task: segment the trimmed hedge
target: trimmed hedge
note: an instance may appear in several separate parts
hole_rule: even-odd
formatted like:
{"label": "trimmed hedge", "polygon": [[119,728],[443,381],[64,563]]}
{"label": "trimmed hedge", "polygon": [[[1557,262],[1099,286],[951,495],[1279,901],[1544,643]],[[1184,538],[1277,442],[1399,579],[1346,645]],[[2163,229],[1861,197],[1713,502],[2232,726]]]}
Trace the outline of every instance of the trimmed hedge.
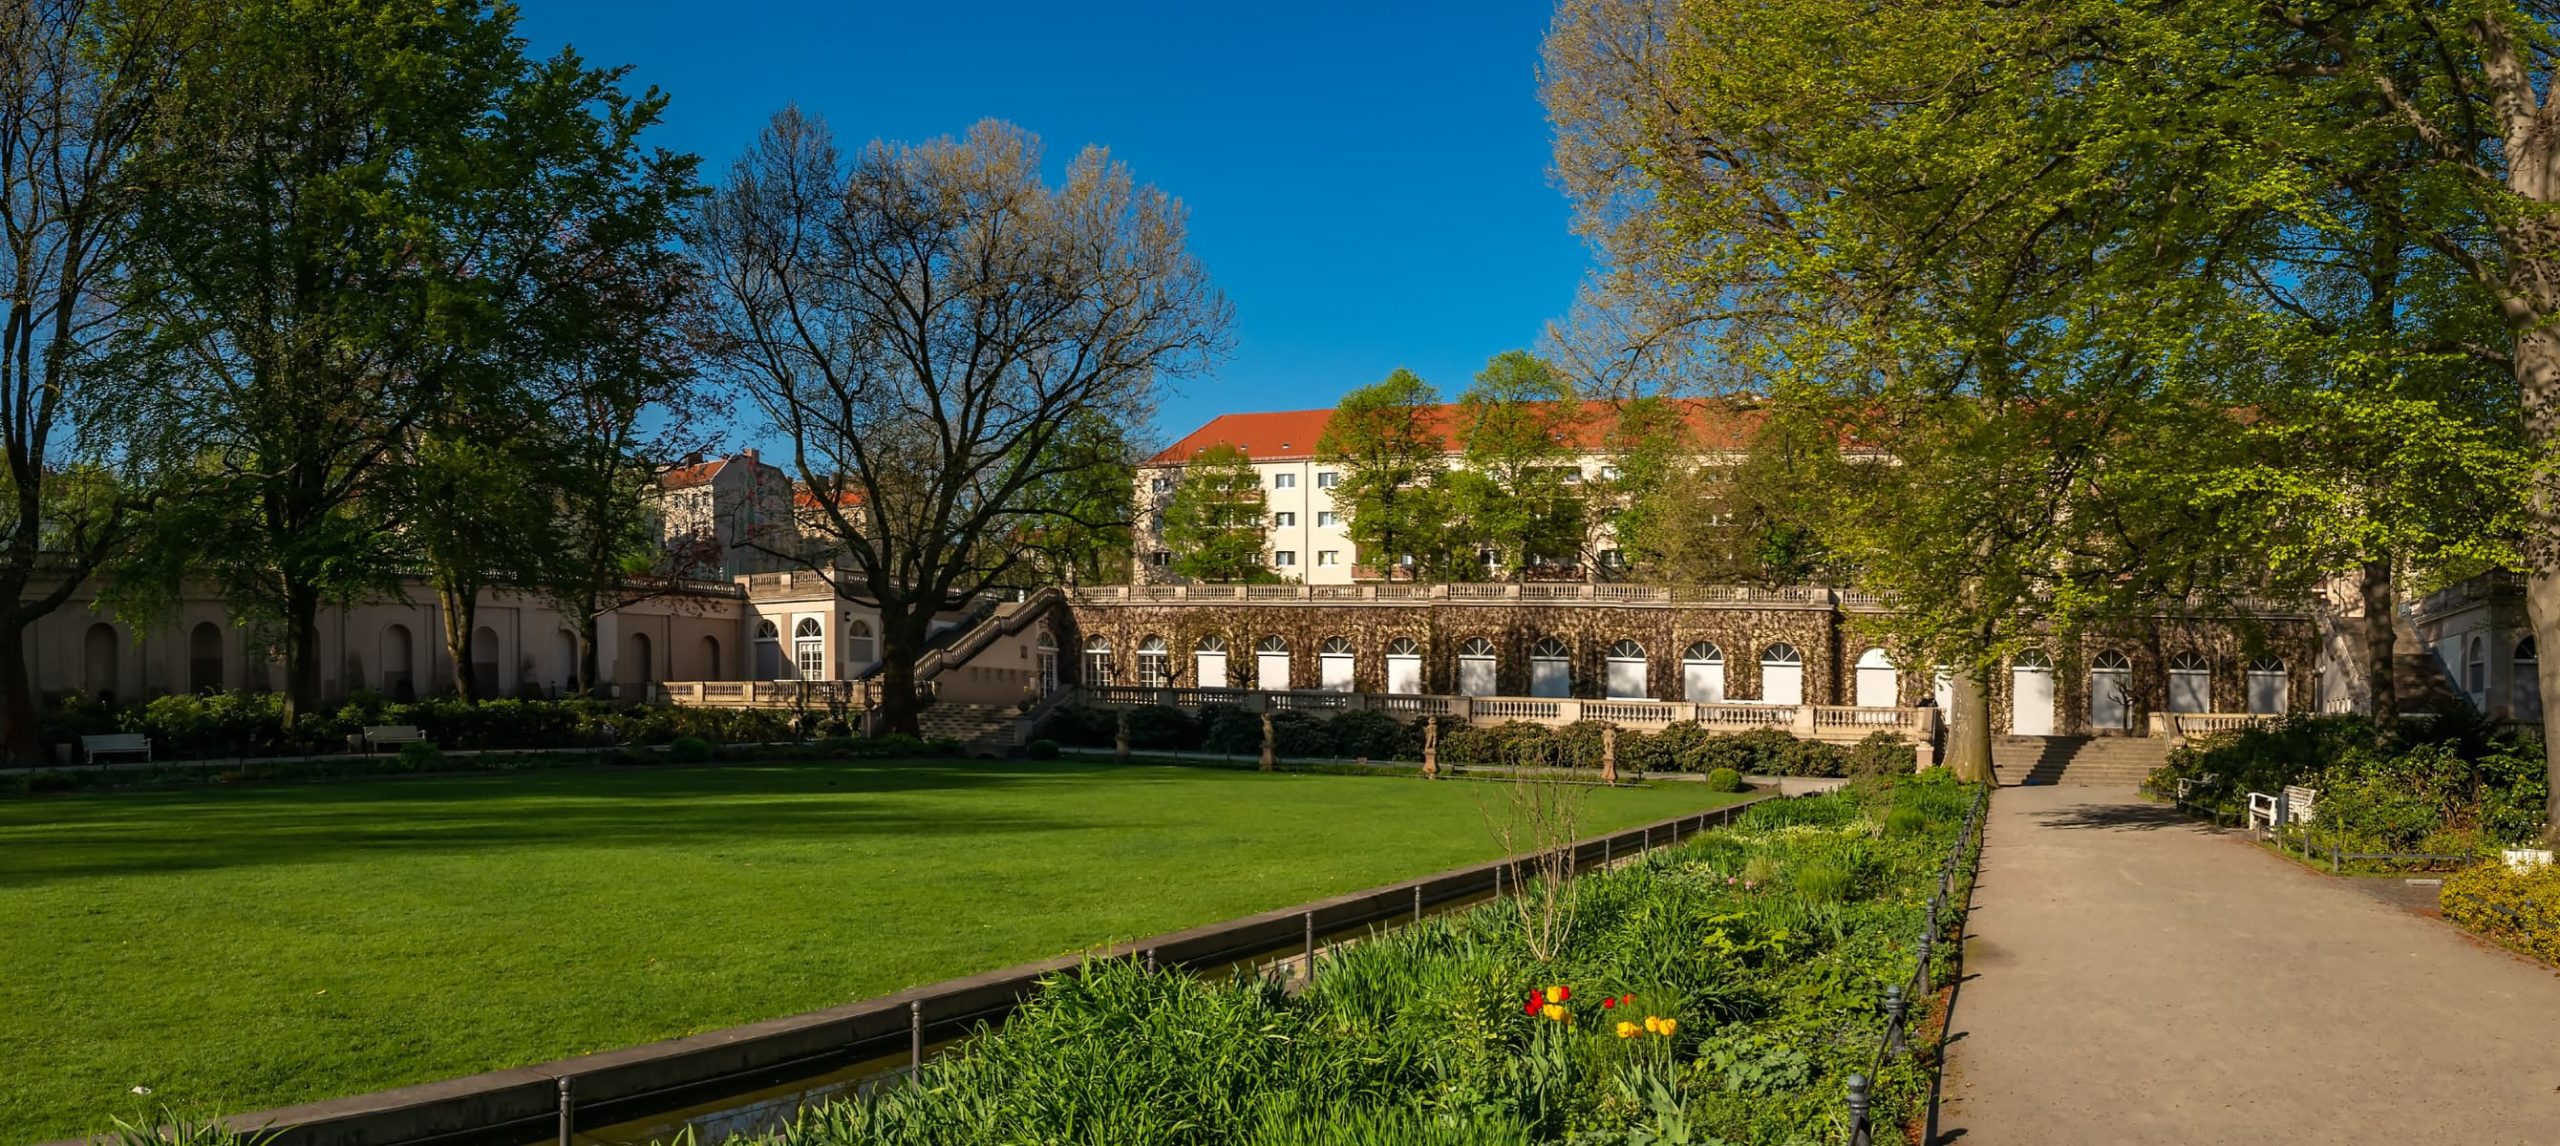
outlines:
{"label": "trimmed hedge", "polygon": [[2550,963],[2560,963],[2560,867],[2546,866],[2520,872],[2508,868],[2503,862],[2491,861],[2448,875],[2439,894],[2443,917],[2474,932],[2509,945]]}
{"label": "trimmed hedge", "polygon": [[778,710],[694,708],[664,705],[623,706],[589,699],[464,701],[446,698],[396,704],[362,693],[334,711],[313,714],[288,733],[282,722],[283,696],[262,691],[161,696],[141,705],[112,706],[84,697],[72,697],[50,708],[40,720],[39,737],[48,744],[75,744],[80,736],[135,731],[150,736],[156,757],[167,759],[317,755],[345,752],[348,737],[371,725],[414,725],[441,748],[471,750],[601,747],[627,743],[657,745],[688,737],[715,744],[799,739],[803,732],[843,732],[842,726],[812,714],[804,730],[791,712]]}
{"label": "trimmed hedge", "polygon": [[[1909,773],[1916,768],[1916,749],[1890,732],[1877,732],[1853,747],[1799,739],[1780,729],[1761,729],[1739,734],[1716,734],[1694,725],[1675,725],[1653,733],[1621,728],[1614,739],[1617,764],[1625,772],[1710,772],[1726,768],[1739,774],[1832,777]],[[1259,754],[1262,742],[1262,714],[1221,706],[1205,707],[1195,715],[1176,708],[1152,706],[1121,710],[1062,705],[1045,719],[1036,735],[1065,745],[1093,748],[1114,747],[1121,714],[1125,712],[1133,751],[1200,751],[1242,756]],[[1444,725],[1438,742],[1439,760],[1452,766],[1525,764],[1597,769],[1603,758],[1604,724],[1588,720],[1556,728],[1522,720],[1496,725]],[[1325,757],[1419,762],[1425,726],[1369,711],[1350,711],[1327,718],[1296,711],[1271,715],[1279,756],[1300,758]]]}

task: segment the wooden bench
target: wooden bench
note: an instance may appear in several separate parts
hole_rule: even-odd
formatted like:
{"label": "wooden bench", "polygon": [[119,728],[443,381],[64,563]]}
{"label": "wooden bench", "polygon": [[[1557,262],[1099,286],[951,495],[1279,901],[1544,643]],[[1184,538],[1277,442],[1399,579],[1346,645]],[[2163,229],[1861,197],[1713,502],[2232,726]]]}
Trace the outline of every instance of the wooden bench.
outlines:
{"label": "wooden bench", "polygon": [[424,742],[428,739],[417,726],[367,726],[362,729],[361,736],[368,752],[376,751],[386,746]]}
{"label": "wooden bench", "polygon": [[141,733],[120,733],[115,734],[82,736],[80,739],[85,763],[94,763],[99,755],[139,755],[146,761],[153,759],[148,737]]}

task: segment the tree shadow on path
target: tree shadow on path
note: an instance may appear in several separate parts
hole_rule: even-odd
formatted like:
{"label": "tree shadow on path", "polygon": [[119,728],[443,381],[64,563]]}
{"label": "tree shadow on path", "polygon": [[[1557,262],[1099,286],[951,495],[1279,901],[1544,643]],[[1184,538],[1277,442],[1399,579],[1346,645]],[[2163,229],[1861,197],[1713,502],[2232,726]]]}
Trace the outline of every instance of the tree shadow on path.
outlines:
{"label": "tree shadow on path", "polygon": [[2083,804],[2045,814],[2037,818],[2037,826],[2046,828],[2139,831],[2156,831],[2169,828],[2202,826],[2192,817],[2173,807],[2132,803]]}

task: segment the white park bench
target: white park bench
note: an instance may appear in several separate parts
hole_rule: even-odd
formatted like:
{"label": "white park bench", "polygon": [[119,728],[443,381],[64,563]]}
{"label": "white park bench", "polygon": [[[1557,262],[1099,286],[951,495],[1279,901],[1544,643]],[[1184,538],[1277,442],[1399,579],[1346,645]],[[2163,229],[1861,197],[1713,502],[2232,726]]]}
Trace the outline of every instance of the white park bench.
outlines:
{"label": "white park bench", "polygon": [[2249,793],[2248,827],[2252,829],[2263,827],[2271,829],[2286,823],[2312,823],[2315,818],[2317,790],[2300,786],[2285,786],[2281,796],[2255,792]]}
{"label": "white park bench", "polygon": [[377,751],[386,746],[423,742],[427,739],[421,729],[415,726],[398,725],[394,726],[367,726],[362,729],[362,737],[368,752]]}
{"label": "white park bench", "polygon": [[151,748],[147,736],[141,733],[118,733],[102,735],[85,735],[80,738],[85,763],[95,763],[99,755],[140,755],[144,761],[152,760]]}

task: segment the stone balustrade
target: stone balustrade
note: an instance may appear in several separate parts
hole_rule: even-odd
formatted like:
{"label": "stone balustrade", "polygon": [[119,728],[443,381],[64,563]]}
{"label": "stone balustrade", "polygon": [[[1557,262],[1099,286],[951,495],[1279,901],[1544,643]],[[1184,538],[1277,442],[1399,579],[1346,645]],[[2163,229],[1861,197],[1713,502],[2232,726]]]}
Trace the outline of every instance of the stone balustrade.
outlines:
{"label": "stone balustrade", "polygon": [[1939,727],[1937,708],[1880,708],[1841,706],[1499,696],[1483,697],[1295,690],[1287,691],[1186,687],[1098,686],[1079,690],[1076,701],[1103,708],[1157,706],[1190,709],[1227,705],[1248,711],[1379,712],[1407,720],[1435,716],[1483,725],[1522,721],[1555,727],[1588,720],[1649,731],[1690,723],[1718,732],[1742,732],[1771,727],[1804,738],[1846,743],[1859,741],[1878,731],[1891,732],[1918,744],[1930,741]]}

